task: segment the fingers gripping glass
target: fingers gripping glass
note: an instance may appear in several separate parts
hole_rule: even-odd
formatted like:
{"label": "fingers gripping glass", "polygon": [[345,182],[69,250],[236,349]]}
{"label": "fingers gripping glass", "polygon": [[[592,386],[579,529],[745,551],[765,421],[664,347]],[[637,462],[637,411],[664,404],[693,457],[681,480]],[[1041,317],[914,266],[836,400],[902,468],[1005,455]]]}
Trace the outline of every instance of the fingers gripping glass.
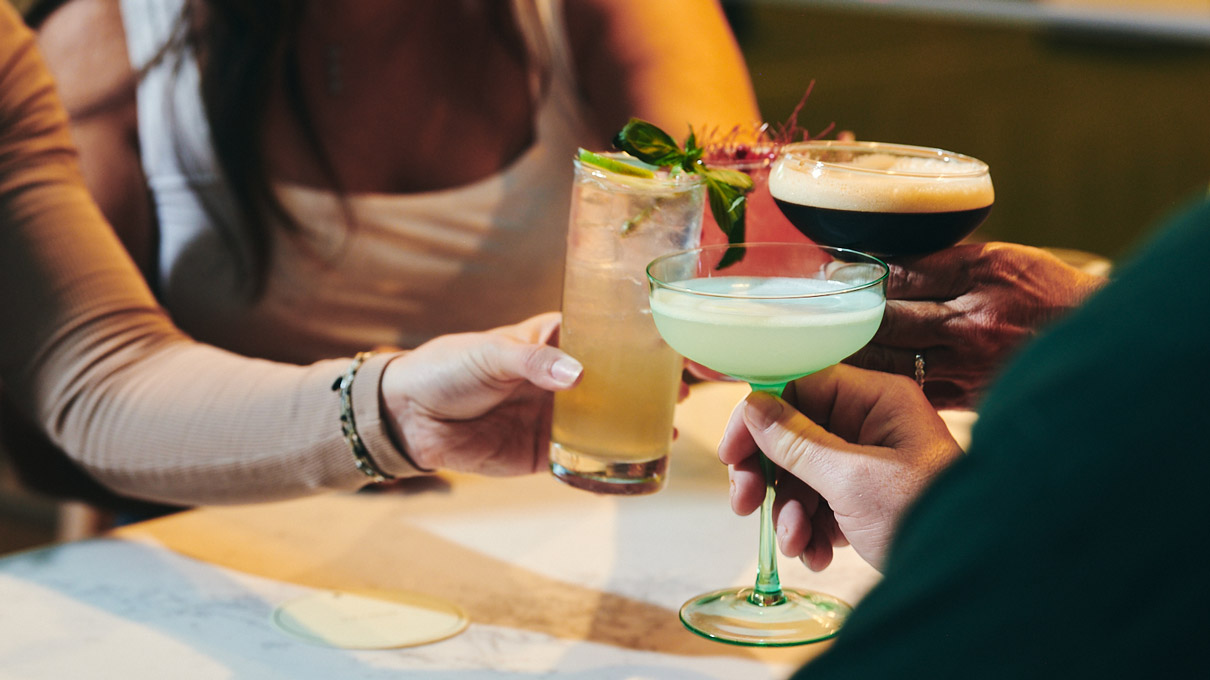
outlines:
{"label": "fingers gripping glass", "polygon": [[[647,268],[652,316],[666,342],[686,358],[750,384],[752,389],[780,395],[788,382],[835,364],[865,345],[873,336],[883,317],[888,266],[877,258],[855,251],[800,243],[738,245],[746,252],[738,262],[718,269],[727,245],[709,246],[667,255],[654,260]],[[740,645],[787,646],[825,640],[835,635],[850,612],[850,605],[827,594],[781,587],[777,569],[772,518],[774,465],[760,453],[767,489],[761,509],[758,572],[754,586],[713,591],[688,601],[681,609],[681,621],[692,631],[709,638]]]}

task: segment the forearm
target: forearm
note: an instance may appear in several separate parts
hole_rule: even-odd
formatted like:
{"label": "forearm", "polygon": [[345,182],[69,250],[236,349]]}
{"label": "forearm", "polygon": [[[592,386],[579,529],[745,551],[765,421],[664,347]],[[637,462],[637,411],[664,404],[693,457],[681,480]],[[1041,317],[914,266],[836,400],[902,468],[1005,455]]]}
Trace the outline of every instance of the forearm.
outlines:
{"label": "forearm", "polygon": [[[338,395],[331,390],[332,381],[345,370],[348,360],[330,360],[302,368],[241,357],[189,341],[166,341],[152,333],[106,353],[104,359],[75,374],[82,389],[64,391],[58,403],[44,405],[41,419],[56,442],[93,477],[115,491],[134,497],[180,504],[244,503],[289,498],[329,490],[354,490],[371,480],[354,466],[354,458],[341,432]],[[389,356],[380,356],[363,365],[353,384],[353,408],[360,436],[377,466],[393,476],[405,476],[416,472],[394,448],[379,417],[378,384]]]}

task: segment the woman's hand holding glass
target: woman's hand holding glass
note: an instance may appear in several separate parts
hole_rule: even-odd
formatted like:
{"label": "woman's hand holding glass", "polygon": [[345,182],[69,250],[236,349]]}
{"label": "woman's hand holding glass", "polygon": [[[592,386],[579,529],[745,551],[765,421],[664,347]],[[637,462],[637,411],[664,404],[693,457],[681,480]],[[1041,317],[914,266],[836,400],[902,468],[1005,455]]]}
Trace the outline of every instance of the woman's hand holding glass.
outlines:
{"label": "woman's hand holding glass", "polygon": [[719,458],[730,467],[732,509],[746,515],[759,507],[766,491],[757,449],[780,467],[774,514],[778,544],[784,555],[798,557],[811,569],[819,571],[831,563],[833,547],[849,544],[871,565],[880,568],[902,515],[934,477],[962,453],[940,417],[909,378],[839,365],[792,382],[783,399],[755,392],[735,408],[719,447]]}
{"label": "woman's hand holding glass", "polygon": [[498,476],[531,473],[546,468],[553,390],[569,389],[580,380],[580,363],[548,343],[558,329],[559,313],[541,314],[518,324],[479,333],[467,333],[441,336],[390,362],[383,376],[380,395],[393,437],[415,464],[426,470],[444,469]]}

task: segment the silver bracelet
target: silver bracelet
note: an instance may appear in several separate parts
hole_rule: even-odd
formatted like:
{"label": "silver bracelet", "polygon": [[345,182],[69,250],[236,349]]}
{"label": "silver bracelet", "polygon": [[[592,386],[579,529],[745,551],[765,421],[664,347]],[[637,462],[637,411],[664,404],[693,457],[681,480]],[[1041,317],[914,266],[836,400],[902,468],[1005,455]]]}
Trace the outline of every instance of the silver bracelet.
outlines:
{"label": "silver bracelet", "polygon": [[375,482],[384,482],[395,477],[386,473],[375,464],[357,431],[354,415],[351,392],[354,379],[363,362],[372,356],[374,352],[361,352],[356,355],[345,372],[333,383],[332,390],[339,391],[341,431],[352,452],[357,469]]}

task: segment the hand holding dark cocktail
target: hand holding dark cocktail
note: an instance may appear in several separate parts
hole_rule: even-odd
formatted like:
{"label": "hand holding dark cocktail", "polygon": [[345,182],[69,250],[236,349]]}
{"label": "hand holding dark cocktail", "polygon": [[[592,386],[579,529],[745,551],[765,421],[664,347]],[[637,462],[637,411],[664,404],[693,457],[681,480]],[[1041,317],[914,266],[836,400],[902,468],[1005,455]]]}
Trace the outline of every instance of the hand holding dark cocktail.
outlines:
{"label": "hand holding dark cocktail", "polygon": [[901,375],[914,375],[916,354],[928,353],[927,397],[936,408],[973,409],[988,385],[1012,353],[1049,324],[1079,306],[1085,298],[1105,284],[1105,278],[1070,265],[1046,250],[1012,243],[961,244],[929,255],[892,260],[885,320],[873,340],[844,363]]}

